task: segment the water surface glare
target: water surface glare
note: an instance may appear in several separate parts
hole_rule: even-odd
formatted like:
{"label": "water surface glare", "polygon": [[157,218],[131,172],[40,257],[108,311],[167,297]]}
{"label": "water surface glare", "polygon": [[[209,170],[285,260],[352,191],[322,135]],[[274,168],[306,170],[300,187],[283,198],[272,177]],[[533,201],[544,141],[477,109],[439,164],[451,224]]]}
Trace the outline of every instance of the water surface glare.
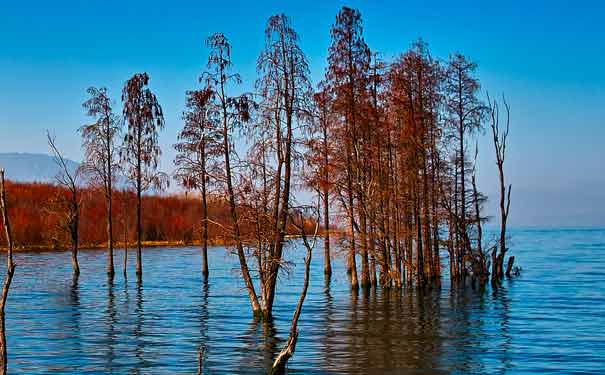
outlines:
{"label": "water surface glare", "polygon": [[[422,292],[385,290],[351,293],[341,259],[334,261],[334,275],[328,288],[324,283],[322,249],[318,247],[314,254],[310,286],[299,325],[300,335],[295,356],[289,363],[288,374],[601,374],[605,363],[605,230],[549,230],[512,230],[514,254],[524,270],[520,277],[496,290],[451,289],[445,277],[442,289]],[[207,284],[201,280],[199,250],[195,248],[151,248],[143,251],[143,284],[137,284],[132,264],[126,281],[119,269],[113,283],[108,283],[105,273],[106,252],[98,250],[82,251],[80,256],[81,276],[72,281],[68,252],[17,253],[17,267],[6,310],[9,373],[34,374],[195,374],[197,370],[197,351],[201,344],[205,347],[204,373],[263,373],[287,338],[290,320],[302,285],[304,250],[294,243],[286,256],[299,264],[290,275],[283,275],[280,281],[272,325],[255,323],[251,316],[248,301],[239,276],[237,259],[221,247],[209,250],[210,278]],[[116,264],[121,266],[123,251],[117,250]]]}

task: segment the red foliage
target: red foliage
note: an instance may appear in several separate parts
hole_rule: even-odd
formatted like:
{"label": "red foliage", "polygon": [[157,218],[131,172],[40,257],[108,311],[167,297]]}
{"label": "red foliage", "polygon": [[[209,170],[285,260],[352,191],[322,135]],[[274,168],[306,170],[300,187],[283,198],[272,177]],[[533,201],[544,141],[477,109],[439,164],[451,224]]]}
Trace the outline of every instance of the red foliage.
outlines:
{"label": "red foliage", "polygon": [[[15,244],[19,247],[48,247],[67,246],[69,237],[57,226],[61,217],[54,212],[51,203],[58,194],[67,194],[66,190],[56,185],[44,183],[17,183],[6,181],[9,216],[11,221]],[[143,241],[183,241],[187,243],[199,239],[199,230],[201,223],[201,203],[196,195],[144,195],[142,203]],[[83,189],[79,232],[81,246],[101,246],[106,243],[106,231],[105,226],[106,204],[102,192],[91,189]],[[126,235],[129,241],[135,241],[135,214],[134,210],[136,199],[134,193],[122,191],[115,191],[113,196],[114,202],[114,238],[121,243]],[[209,199],[209,216],[213,222],[226,226],[229,222],[227,206],[221,200]],[[210,224],[209,229],[209,238],[215,240],[225,238],[225,230],[221,226]],[[5,241],[2,237],[0,245],[5,245]],[[4,230],[1,222],[0,229]]]}

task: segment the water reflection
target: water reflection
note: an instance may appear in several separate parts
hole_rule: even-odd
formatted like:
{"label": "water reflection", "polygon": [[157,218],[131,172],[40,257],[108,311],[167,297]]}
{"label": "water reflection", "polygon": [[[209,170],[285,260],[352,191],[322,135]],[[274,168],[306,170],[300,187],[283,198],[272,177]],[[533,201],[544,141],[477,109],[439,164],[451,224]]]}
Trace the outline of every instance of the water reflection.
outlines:
{"label": "water reflection", "polygon": [[[367,289],[351,292],[342,261],[333,261],[333,277],[325,280],[321,256],[314,260],[309,289],[299,324],[300,335],[295,354],[288,367],[289,374],[439,374],[596,373],[605,359],[604,307],[605,263],[605,233],[596,232],[597,240],[581,254],[586,263],[573,269],[562,261],[572,248],[561,238],[558,247],[547,241],[550,251],[527,253],[546,256],[559,250],[557,262],[524,264],[528,271],[519,279],[495,289],[489,286],[473,288],[445,283],[441,288]],[[80,278],[70,278],[69,253],[18,254],[19,278],[15,278],[6,314],[6,337],[9,350],[9,372],[30,374],[119,373],[136,374],[194,374],[198,369],[198,352],[204,348],[204,372],[258,374],[266,370],[287,338],[291,316],[298,299],[303,272],[302,266],[295,268],[290,277],[281,278],[276,300],[275,321],[259,322],[252,319],[248,300],[237,272],[237,259],[227,256],[222,248],[209,251],[209,261],[214,267],[209,281],[201,278],[199,272],[199,252],[194,249],[145,249],[143,283],[119,277],[109,280],[104,272],[105,252],[82,251]]]}
{"label": "water reflection", "polygon": [[203,365],[206,361],[206,357],[208,354],[208,350],[207,350],[209,338],[208,329],[209,318],[208,301],[210,290],[210,286],[207,277],[202,277],[201,298],[199,306],[199,339],[197,352],[198,358],[198,374],[202,373],[204,369]]}
{"label": "water reflection", "polygon": [[115,326],[117,323],[117,313],[114,290],[114,277],[108,277],[107,284],[107,306],[105,312],[105,320],[106,326],[105,341],[107,349],[106,358],[106,368],[110,371],[114,371],[114,361],[116,354],[115,352],[116,348],[117,340]]}
{"label": "water reflection", "polygon": [[328,367],[333,367],[333,359],[335,355],[332,349],[334,344],[333,341],[336,337],[336,333],[333,328],[334,320],[334,305],[332,296],[330,290],[330,277],[325,277],[323,290],[325,303],[321,319],[325,324],[325,334],[319,336],[321,344],[320,357]]}
{"label": "water reflection", "polygon": [[7,373],[7,353],[6,340],[5,321],[5,317],[4,313],[0,312],[0,361],[1,361],[0,365],[2,368],[0,369],[1,373]]}
{"label": "water reflection", "polygon": [[134,315],[134,330],[133,332],[135,340],[135,355],[136,361],[135,374],[142,374],[141,369],[145,368],[145,359],[144,355],[145,339],[143,328],[145,313],[143,306],[143,286],[141,277],[137,277],[136,284],[135,306]]}
{"label": "water reflection", "polygon": [[68,306],[71,310],[71,314],[67,314],[66,318],[67,320],[66,325],[67,331],[72,333],[71,341],[74,343],[74,354],[81,357],[83,353],[82,346],[81,317],[79,279],[79,273],[73,273],[69,290]]}

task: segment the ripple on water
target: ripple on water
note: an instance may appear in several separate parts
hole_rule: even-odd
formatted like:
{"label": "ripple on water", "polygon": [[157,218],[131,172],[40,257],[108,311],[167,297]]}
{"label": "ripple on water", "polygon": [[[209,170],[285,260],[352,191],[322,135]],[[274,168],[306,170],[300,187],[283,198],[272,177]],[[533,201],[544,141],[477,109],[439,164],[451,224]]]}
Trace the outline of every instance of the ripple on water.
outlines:
{"label": "ripple on water", "polygon": [[[289,365],[290,374],[533,374],[537,373],[582,374],[599,374],[605,361],[605,263],[605,230],[531,230],[513,231],[513,252],[524,271],[521,277],[495,290],[450,289],[445,279],[442,289],[423,292],[412,290],[351,293],[341,260],[334,261],[334,275],[329,286],[324,283],[322,259],[319,250],[313,260],[310,286],[299,325],[300,335],[296,353]],[[200,277],[199,250],[194,248],[144,249],[144,279],[141,285],[132,277],[125,280],[119,272],[110,284],[103,273],[106,255],[103,251],[82,251],[80,258],[82,273],[78,280],[72,280],[68,253],[19,253],[16,257],[18,266],[8,303],[6,319],[10,373],[39,374],[108,373],[191,374],[196,372],[198,347],[205,347],[205,367],[212,373],[232,373],[257,374],[267,368],[287,338],[290,320],[300,292],[303,271],[301,265],[280,282],[274,313],[276,319],[270,324],[255,323],[251,318],[247,298],[237,272],[237,259],[221,248],[210,249],[210,281],[204,284]],[[300,263],[303,252],[295,242],[286,256]],[[122,264],[122,251],[118,250],[116,264]],[[128,274],[135,275],[131,264]]]}

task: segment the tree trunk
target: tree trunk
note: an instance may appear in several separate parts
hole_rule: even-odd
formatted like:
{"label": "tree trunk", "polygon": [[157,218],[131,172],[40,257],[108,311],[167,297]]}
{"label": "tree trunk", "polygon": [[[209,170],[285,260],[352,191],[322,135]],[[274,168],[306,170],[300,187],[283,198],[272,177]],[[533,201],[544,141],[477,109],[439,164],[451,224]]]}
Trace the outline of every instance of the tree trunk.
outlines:
{"label": "tree trunk", "polygon": [[306,295],[309,283],[310,266],[312,254],[312,246],[308,242],[305,235],[303,233],[303,240],[307,249],[307,255],[305,259],[305,273],[303,287],[292,319],[288,341],[275,360],[269,372],[270,375],[284,374],[287,361],[294,355],[298,334],[297,325]]}
{"label": "tree trunk", "polygon": [[369,272],[369,262],[367,246],[367,241],[366,232],[367,228],[365,208],[364,205],[365,203],[361,191],[358,194],[358,203],[360,207],[359,212],[359,226],[360,232],[359,239],[360,243],[361,261],[361,284],[362,288],[366,288],[371,286],[371,282]]}
{"label": "tree trunk", "polygon": [[[111,190],[109,190],[108,194],[107,205],[108,205],[107,212],[107,225],[108,247],[107,272],[110,277],[113,277],[115,273],[114,267],[113,240],[113,229],[112,210],[113,212],[112,205],[112,195]],[[108,189],[112,189],[110,181]]]}
{"label": "tree trunk", "polygon": [[0,169],[0,208],[1,208],[7,243],[7,274],[3,285],[0,303],[0,350],[1,358],[0,375],[5,375],[7,372],[7,354],[5,328],[5,307],[10,287],[15,270],[15,266],[13,260],[13,249],[12,234],[8,215],[4,176],[4,170]]}
{"label": "tree trunk", "polygon": [[511,273],[513,266],[515,258],[516,257],[512,256],[508,258],[508,261],[506,269],[506,277],[510,278],[511,277]]}
{"label": "tree trunk", "polygon": [[141,164],[140,153],[139,155],[137,169],[137,184],[136,188],[137,198],[136,210],[137,230],[137,240],[136,263],[136,274],[138,279],[141,280],[142,278],[142,258],[141,254],[142,230],[141,205],[142,196],[142,187]]}
{"label": "tree trunk", "polygon": [[75,186],[71,198],[72,200],[70,209],[73,211],[70,214],[70,221],[69,226],[71,238],[71,242],[72,252],[71,257],[72,263],[73,273],[76,277],[80,274],[80,270],[78,260],[79,231],[79,204],[77,200],[77,196]]}
{"label": "tree trunk", "polygon": [[497,268],[497,259],[496,250],[495,248],[492,252],[491,257],[492,268],[491,277],[491,281],[492,283],[496,283],[498,281]]}
{"label": "tree trunk", "polygon": [[323,197],[323,206],[324,212],[323,216],[324,222],[324,274],[326,278],[330,278],[332,273],[330,251],[330,238],[329,215],[329,203],[328,188],[326,187],[322,195]]}
{"label": "tree trunk", "polygon": [[[202,246],[202,267],[201,272],[203,277],[207,279],[209,275],[208,262],[208,253],[207,255],[208,247],[208,214],[206,184],[206,178],[205,173],[202,177],[202,213],[203,217],[202,224],[202,234],[201,238]],[[205,162],[203,161],[204,165],[203,167],[205,170]]]}
{"label": "tree trunk", "polygon": [[328,279],[331,275],[332,271],[330,253],[330,238],[329,215],[329,188],[328,184],[329,176],[329,164],[327,124],[324,124],[323,129],[323,152],[324,174],[323,178],[324,180],[322,196],[323,200],[324,237],[324,274]]}
{"label": "tree trunk", "polygon": [[74,276],[78,276],[80,274],[80,270],[78,260],[78,236],[72,233],[72,247],[71,256],[72,268]]}
{"label": "tree trunk", "polygon": [[[243,279],[247,290],[253,314],[256,318],[261,315],[261,310],[248,267],[241,239],[239,224],[234,191],[232,181],[230,161],[230,150],[228,126],[228,121],[227,104],[223,99],[222,106],[222,119],[223,127],[222,132],[224,157],[225,163],[225,175],[230,212],[237,252]],[[221,97],[225,99],[224,85],[224,81],[221,81],[220,89],[221,91]],[[221,68],[221,78],[224,74]]]}
{"label": "tree trunk", "polygon": [[123,268],[123,272],[124,278],[127,278],[127,270],[128,250],[128,229],[127,219],[125,219],[124,222],[124,255]]}

